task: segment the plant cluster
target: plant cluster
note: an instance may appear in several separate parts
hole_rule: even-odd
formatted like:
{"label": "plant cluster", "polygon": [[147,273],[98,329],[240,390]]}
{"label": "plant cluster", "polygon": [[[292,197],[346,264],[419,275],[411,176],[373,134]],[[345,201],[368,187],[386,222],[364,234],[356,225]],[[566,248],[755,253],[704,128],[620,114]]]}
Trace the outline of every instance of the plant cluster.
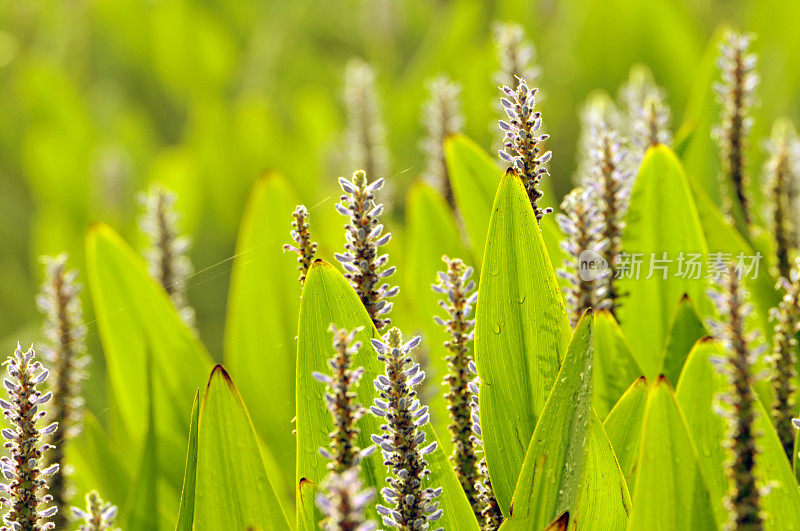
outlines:
{"label": "plant cluster", "polygon": [[[386,230],[396,220],[378,199],[392,179],[374,68],[359,59],[348,64],[345,77],[348,162],[356,171],[338,179],[339,202],[313,217],[279,176],[258,182],[235,255],[225,358],[236,371],[214,364],[200,341],[187,291],[192,274],[189,237],[180,234],[174,194],[156,186],[146,195],[142,227],[149,246],[139,258],[109,228],[93,229],[87,247],[87,267],[114,407],[107,429],[82,407],[88,357],[77,273],[67,270],[66,256],[46,260],[46,279],[37,303],[45,317],[43,363],[19,347],[5,363],[7,399],[0,400],[6,419],[2,496],[5,530],[111,529],[119,517],[125,529],[158,529],[175,501],[176,529],[312,529],[369,531],[381,525],[402,530],[449,529],[739,529],[790,528],[800,511],[800,490],[793,471],[800,467],[796,368],[800,314],[800,262],[797,224],[792,216],[800,187],[799,142],[787,120],[777,123],[766,146],[765,185],[769,203],[761,229],[746,160],[758,74],[749,36],[730,32],[720,47],[719,126],[713,132],[731,200],[719,211],[673,150],[667,95],[644,67],[633,68],[617,99],[595,93],[583,108],[575,189],[566,195],[556,216],[546,202],[551,151],[546,152],[534,50],[519,25],[494,25],[500,70],[500,166],[465,136],[459,82],[437,76],[423,111],[425,171],[409,197],[409,230]],[[277,251],[287,227],[271,222],[285,214],[292,243],[282,248],[296,253],[302,296],[286,287],[297,274],[292,264],[260,260],[259,250]],[[687,276],[690,252],[707,263],[706,275]],[[746,268],[746,253],[760,256],[763,249],[772,267]],[[658,275],[672,251],[684,273]],[[84,508],[70,507],[78,487],[89,488]],[[324,225],[335,211],[347,218],[343,229]],[[191,395],[211,368],[208,384],[189,409]],[[639,254],[651,259],[637,273],[630,258]],[[679,131],[674,140],[686,150],[693,137]],[[444,248],[458,249],[460,259],[441,255]],[[174,458],[186,452],[182,476]],[[413,336],[405,339],[390,314]],[[115,444],[135,453],[121,458]],[[444,390],[425,382],[433,374]],[[65,472],[75,465],[80,483]]]}

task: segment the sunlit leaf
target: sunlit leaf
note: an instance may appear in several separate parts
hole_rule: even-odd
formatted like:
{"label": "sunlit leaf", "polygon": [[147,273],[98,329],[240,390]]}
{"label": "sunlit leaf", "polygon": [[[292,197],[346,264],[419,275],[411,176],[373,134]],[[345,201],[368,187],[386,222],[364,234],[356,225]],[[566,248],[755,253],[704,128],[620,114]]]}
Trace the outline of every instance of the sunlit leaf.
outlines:
{"label": "sunlit leaf", "polygon": [[194,526],[195,530],[245,529],[289,529],[289,524],[265,469],[252,423],[247,409],[229,375],[222,366],[217,365],[212,372],[200,406],[197,439],[197,461],[195,495]]}
{"label": "sunlit leaf", "polygon": [[716,529],[709,493],[704,482],[687,425],[675,399],[672,389],[666,379],[660,377],[652,386],[645,410],[642,436],[633,496],[633,507],[628,526],[629,530],[707,529]]}
{"label": "sunlit leaf", "polygon": [[570,336],[570,329],[563,301],[532,208],[521,180],[512,173],[507,173],[501,182],[494,203],[483,262],[476,313],[475,359],[481,380],[480,395],[481,422],[487,460],[494,490],[501,508],[507,514],[513,493],[534,428],[555,380]]}
{"label": "sunlit leaf", "polygon": [[645,409],[648,395],[648,387],[647,380],[642,376],[634,382],[618,401],[605,420],[603,426],[610,440],[621,469],[625,477],[630,490],[633,490],[636,475]]}
{"label": "sunlit leaf", "polygon": [[[705,272],[702,268],[706,262],[707,246],[687,180],[678,160],[668,147],[659,146],[649,149],[640,169],[634,185],[622,243],[623,250],[630,259],[626,271],[620,270],[619,290],[630,293],[623,301],[618,311],[619,322],[645,375],[652,381],[657,377],[662,365],[662,355],[672,316],[682,296],[687,293],[694,301],[705,301]],[[693,270],[687,265],[690,255],[695,255],[700,271]],[[640,266],[634,264],[637,255]]]}
{"label": "sunlit leaf", "polygon": [[592,408],[593,353],[592,316],[589,312],[583,316],[574,333],[556,382],[542,412],[531,440],[513,499],[513,512],[503,525],[503,529],[542,529],[564,512],[576,515],[575,521],[604,522],[608,529],[617,529],[625,526],[629,503],[625,483],[603,429]]}

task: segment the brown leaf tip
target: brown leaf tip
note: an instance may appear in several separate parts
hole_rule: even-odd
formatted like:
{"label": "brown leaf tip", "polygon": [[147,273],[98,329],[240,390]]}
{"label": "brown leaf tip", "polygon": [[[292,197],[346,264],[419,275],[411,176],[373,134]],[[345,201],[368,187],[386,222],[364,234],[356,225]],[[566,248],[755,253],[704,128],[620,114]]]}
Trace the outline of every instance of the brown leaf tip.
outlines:
{"label": "brown leaf tip", "polygon": [[545,531],[564,531],[568,529],[569,521],[569,511],[565,511],[555,520],[548,525],[545,529]]}

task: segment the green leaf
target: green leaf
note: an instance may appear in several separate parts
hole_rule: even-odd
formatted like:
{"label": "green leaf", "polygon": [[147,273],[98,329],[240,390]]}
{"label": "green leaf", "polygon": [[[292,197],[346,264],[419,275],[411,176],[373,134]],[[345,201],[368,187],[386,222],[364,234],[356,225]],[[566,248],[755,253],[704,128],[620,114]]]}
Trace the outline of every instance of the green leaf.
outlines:
{"label": "green leaf", "polygon": [[212,370],[199,411],[197,461],[195,496],[194,530],[245,529],[289,529],[290,527],[264,466],[255,432],[246,407],[239,393],[227,372],[220,364]]}
{"label": "green leaf", "polygon": [[195,499],[198,441],[199,405],[199,389],[195,396],[192,408],[188,445],[186,455],[185,468],[176,531],[192,531],[193,525]]}
{"label": "green leaf", "polygon": [[513,514],[508,520],[507,528],[534,529],[543,528],[560,514],[566,511],[574,512],[586,461],[586,441],[589,433],[592,408],[592,365],[593,353],[592,314],[588,311],[581,319],[574,333],[556,381],[544,407],[531,439],[513,498]]}
{"label": "green leaf", "polygon": [[686,423],[675,399],[673,391],[665,378],[659,377],[651,389],[644,415],[644,423],[633,497],[633,507],[627,529],[634,530],[716,529],[710,499],[698,464],[698,460]]}
{"label": "green leaf", "polygon": [[646,378],[642,376],[635,381],[622,396],[608,415],[603,424],[630,490],[634,488],[645,410],[648,394],[648,384]]}
{"label": "green leaf", "polygon": [[131,493],[131,497],[126,504],[127,508],[124,512],[125,527],[131,529],[159,529],[158,510],[159,506],[157,438],[156,433],[156,413],[153,403],[154,390],[152,380],[152,359],[148,352],[146,363],[146,393],[148,404],[148,426],[144,449],[140,461],[139,472]]}
{"label": "green leaf", "polygon": [[472,140],[460,133],[447,138],[445,142],[445,153],[449,177],[456,203],[464,221],[471,245],[473,255],[477,261],[484,255],[484,247],[487,236],[492,208],[492,201],[503,173],[492,158]]}
{"label": "green leaf", "polygon": [[[446,266],[442,259],[442,254],[454,258],[461,258],[470,264],[472,258],[466,255],[466,250],[461,243],[457,224],[452,212],[444,200],[433,188],[422,182],[416,182],[409,192],[407,212],[407,226],[406,281],[400,294],[408,300],[410,309],[405,318],[414,320],[413,329],[422,330],[427,344],[429,362],[425,364],[426,380],[422,385],[421,397],[428,398],[427,403],[431,412],[431,422],[438,433],[448,433],[449,417],[441,384],[443,378],[448,372],[448,365],[445,359],[447,354],[443,344],[449,337],[444,328],[434,323],[433,316],[443,313],[438,304],[440,296],[431,289],[431,284],[437,283],[437,271],[445,270]],[[448,437],[444,439],[442,449],[449,454],[452,445]]]}
{"label": "green leaf", "polygon": [[683,296],[674,315],[665,347],[663,366],[660,372],[665,375],[669,381],[677,383],[684,363],[696,341],[708,334],[706,329],[697,313],[691,299],[687,296]]}
{"label": "green leaf", "polygon": [[[608,529],[620,529],[627,521],[626,496],[619,497],[621,491],[627,494],[624,481],[601,425],[592,409],[592,363],[593,357],[592,314],[587,312],[576,327],[556,382],[542,412],[531,440],[513,498],[513,512],[503,525],[503,529],[542,529],[564,512],[576,515],[575,521],[607,522]],[[615,472],[623,489],[613,485]]]}
{"label": "green leaf", "polygon": [[151,279],[141,258],[115,233],[105,225],[93,225],[87,237],[87,263],[89,284],[106,362],[110,389],[124,433],[116,442],[123,455],[141,455],[148,429],[148,397],[142,390],[147,388],[146,368],[148,351],[153,359],[153,408],[158,412],[155,428],[158,462],[157,469],[175,490],[181,485],[188,430],[186,412],[190,411],[197,384],[204,379],[211,366],[210,357],[196,336],[181,320],[164,290]]}
{"label": "green leaf", "polygon": [[[380,337],[357,295],[347,281],[335,268],[321,260],[317,260],[312,266],[305,284],[301,303],[298,338],[297,373],[297,462],[296,477],[299,498],[297,522],[305,529],[316,529],[321,518],[314,505],[314,490],[327,474],[327,460],[317,451],[321,447],[327,447],[333,422],[324,402],[325,387],[312,377],[314,371],[325,372],[329,370],[328,360],[332,355],[332,335],[328,329],[331,324],[351,330],[362,327],[356,338],[363,343],[361,350],[354,356],[353,365],[365,369],[361,383],[356,389],[357,399],[362,405],[369,406],[376,396],[372,381],[385,370],[369,343],[369,339]],[[444,516],[436,523],[447,529],[477,529],[478,525],[467,499],[444,452],[439,448],[427,456],[431,472],[425,484],[444,488],[439,500]],[[362,477],[366,486],[379,490],[385,486],[386,469],[380,455],[376,454],[362,461]],[[381,423],[375,415],[367,414],[358,421],[360,432],[356,444],[363,449],[371,445],[370,434],[379,433]],[[427,441],[437,440],[434,431],[426,426]],[[371,506],[368,516],[378,522],[377,512]]]}
{"label": "green leaf", "polygon": [[[294,415],[294,378],[296,347],[295,340],[301,287],[298,282],[297,262],[295,253],[280,254],[281,245],[289,241],[290,224],[297,200],[287,181],[281,175],[269,174],[255,183],[243,216],[234,257],[225,334],[225,362],[246,403],[259,405],[252,410],[253,423],[270,453],[281,458],[288,478],[293,477],[295,442],[289,425]],[[278,489],[290,495],[294,490],[291,485],[275,484]]]}
{"label": "green leaf", "polygon": [[634,358],[627,340],[610,312],[604,310],[595,313],[594,348],[595,352],[593,406],[601,420],[605,418],[629,386],[643,374]]}
{"label": "green leaf", "polygon": [[[632,347],[634,354],[648,379],[653,382],[662,367],[662,354],[673,313],[683,295],[688,294],[696,301],[705,301],[703,274],[693,275],[678,276],[678,261],[681,256],[688,258],[690,253],[699,254],[699,266],[704,264],[707,251],[706,243],[685,174],[678,160],[668,147],[658,146],[648,150],[634,185],[622,245],[624,252],[632,257],[639,252],[642,263],[638,276],[635,269],[627,272],[620,270],[620,291],[630,293],[623,301],[618,311],[619,322]],[[672,260],[667,265],[666,280],[663,272],[656,269],[650,277],[651,258]]]}
{"label": "green leaf", "polygon": [[475,359],[481,381],[480,392],[481,425],[487,460],[494,490],[501,509],[508,515],[512,495],[534,428],[555,380],[570,337],[570,328],[561,294],[534,215],[521,180],[512,173],[507,173],[502,180],[494,203],[481,274],[476,316]]}
{"label": "green leaf", "polygon": [[[721,525],[727,521],[727,512],[723,505],[723,497],[728,488],[728,481],[725,474],[728,453],[723,446],[726,439],[726,418],[716,410],[720,394],[727,390],[726,378],[710,363],[712,358],[724,356],[724,351],[718,343],[710,340],[702,340],[695,345],[685,364],[677,390],[677,399],[686,416],[686,420],[701,459],[700,464],[712,500],[717,522]],[[800,511],[800,493],[796,486],[791,466],[784,453],[768,413],[757,400],[757,415],[755,423],[759,452],[756,458],[756,473],[762,483],[777,482],[778,486],[762,499],[762,509],[770,516],[766,529],[793,529]]]}
{"label": "green leaf", "polygon": [[[81,492],[87,492],[91,490],[97,490],[107,499],[116,504],[122,504],[127,498],[131,483],[131,472],[123,465],[134,460],[121,458],[110,445],[109,438],[96,418],[90,411],[85,411],[83,421],[82,430],[67,446],[67,461],[74,466],[75,472],[71,479]],[[130,463],[131,469],[137,463]]]}

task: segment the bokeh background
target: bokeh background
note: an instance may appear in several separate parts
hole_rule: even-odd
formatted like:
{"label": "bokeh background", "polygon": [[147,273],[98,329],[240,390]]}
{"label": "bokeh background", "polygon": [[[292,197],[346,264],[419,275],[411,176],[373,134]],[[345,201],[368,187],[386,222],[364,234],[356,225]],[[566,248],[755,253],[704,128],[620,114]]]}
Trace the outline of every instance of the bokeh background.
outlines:
{"label": "bokeh background", "polygon": [[[183,227],[195,240],[191,255],[197,272],[188,280],[188,295],[197,313],[199,333],[214,357],[221,357],[226,297],[237,228],[248,191],[260,174],[271,169],[287,176],[311,210],[337,197],[336,176],[350,172],[341,157],[346,118],[342,94],[345,64],[355,56],[374,65],[390,154],[393,224],[402,225],[404,192],[424,169],[420,117],[428,79],[443,72],[463,85],[464,131],[488,150],[499,137],[490,125],[497,116],[494,74],[499,68],[490,28],[495,20],[522,23],[538,54],[542,110],[553,151],[551,205],[571,186],[580,107],[592,89],[607,90],[613,97],[635,63],[645,63],[668,94],[675,131],[685,122],[683,162],[708,183],[715,177],[715,159],[692,159],[692,143],[708,147],[711,122],[696,117],[713,115],[713,99],[708,90],[715,72],[713,35],[724,25],[759,34],[754,46],[763,80],[754,136],[760,139],[778,116],[800,117],[800,3],[793,0],[714,1],[710,0],[369,1],[139,0],[0,0],[0,348],[9,353],[18,340],[26,344],[38,340],[41,319],[33,302],[44,272],[37,257],[67,251],[73,267],[83,270],[85,229],[94,221],[105,221],[140,249],[145,243],[136,226],[141,210],[134,196],[156,180],[177,192]],[[85,295],[90,349],[101,360],[89,297]],[[87,386],[90,404],[102,405],[102,378]],[[764,154],[758,142],[751,142],[752,166],[758,168]]]}

